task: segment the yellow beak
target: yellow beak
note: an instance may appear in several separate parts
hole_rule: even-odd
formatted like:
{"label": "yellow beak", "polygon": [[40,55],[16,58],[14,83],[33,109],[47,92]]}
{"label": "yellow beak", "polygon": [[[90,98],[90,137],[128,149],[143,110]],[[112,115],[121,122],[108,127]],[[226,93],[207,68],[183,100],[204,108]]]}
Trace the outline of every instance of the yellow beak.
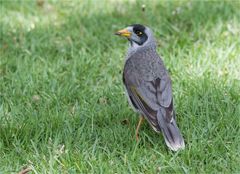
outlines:
{"label": "yellow beak", "polygon": [[131,31],[130,33],[127,29],[124,29],[120,30],[114,34],[121,36],[129,38],[131,35]]}

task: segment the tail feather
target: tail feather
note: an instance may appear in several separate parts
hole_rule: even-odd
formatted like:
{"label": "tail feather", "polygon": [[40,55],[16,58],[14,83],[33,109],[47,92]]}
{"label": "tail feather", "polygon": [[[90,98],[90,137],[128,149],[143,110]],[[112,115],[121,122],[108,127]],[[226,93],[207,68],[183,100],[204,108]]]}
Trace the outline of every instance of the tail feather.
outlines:
{"label": "tail feather", "polygon": [[166,143],[169,148],[174,151],[175,151],[186,148],[185,147],[185,145],[184,140],[181,134],[174,118],[174,116],[171,121],[167,121],[164,117],[164,112],[160,111],[162,110],[160,109],[157,114],[158,122],[160,126],[162,132]]}

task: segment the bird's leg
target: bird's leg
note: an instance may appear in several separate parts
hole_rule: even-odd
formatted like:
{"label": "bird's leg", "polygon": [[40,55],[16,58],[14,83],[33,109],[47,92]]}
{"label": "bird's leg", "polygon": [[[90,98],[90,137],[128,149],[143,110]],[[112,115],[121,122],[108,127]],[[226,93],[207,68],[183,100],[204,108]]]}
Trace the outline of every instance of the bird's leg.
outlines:
{"label": "bird's leg", "polygon": [[139,138],[139,130],[141,125],[144,120],[144,118],[141,114],[137,127],[136,132],[136,139],[138,142]]}

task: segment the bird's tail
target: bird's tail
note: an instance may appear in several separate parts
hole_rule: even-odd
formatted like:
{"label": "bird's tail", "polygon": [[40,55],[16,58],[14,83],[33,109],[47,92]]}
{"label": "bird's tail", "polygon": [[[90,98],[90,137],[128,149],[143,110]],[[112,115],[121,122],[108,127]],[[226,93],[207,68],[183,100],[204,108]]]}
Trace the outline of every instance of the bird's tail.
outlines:
{"label": "bird's tail", "polygon": [[185,145],[184,140],[178,128],[174,116],[171,121],[167,121],[163,110],[160,109],[157,114],[157,118],[162,132],[166,143],[169,148],[174,151],[175,151],[186,148],[185,147]]}

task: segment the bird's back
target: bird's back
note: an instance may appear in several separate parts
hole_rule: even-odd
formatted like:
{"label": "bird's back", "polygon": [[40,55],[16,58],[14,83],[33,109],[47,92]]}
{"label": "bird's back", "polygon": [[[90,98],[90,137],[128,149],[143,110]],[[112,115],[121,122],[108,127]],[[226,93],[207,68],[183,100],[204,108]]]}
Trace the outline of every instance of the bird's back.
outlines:
{"label": "bird's back", "polygon": [[160,79],[164,76],[167,75],[167,72],[162,60],[161,59],[154,48],[149,48],[144,50],[143,50],[135,52],[135,53],[128,57],[125,63],[124,70],[125,75],[129,76],[128,77],[133,75],[136,77],[134,78],[140,79],[146,81],[151,81],[157,78],[161,78]]}

